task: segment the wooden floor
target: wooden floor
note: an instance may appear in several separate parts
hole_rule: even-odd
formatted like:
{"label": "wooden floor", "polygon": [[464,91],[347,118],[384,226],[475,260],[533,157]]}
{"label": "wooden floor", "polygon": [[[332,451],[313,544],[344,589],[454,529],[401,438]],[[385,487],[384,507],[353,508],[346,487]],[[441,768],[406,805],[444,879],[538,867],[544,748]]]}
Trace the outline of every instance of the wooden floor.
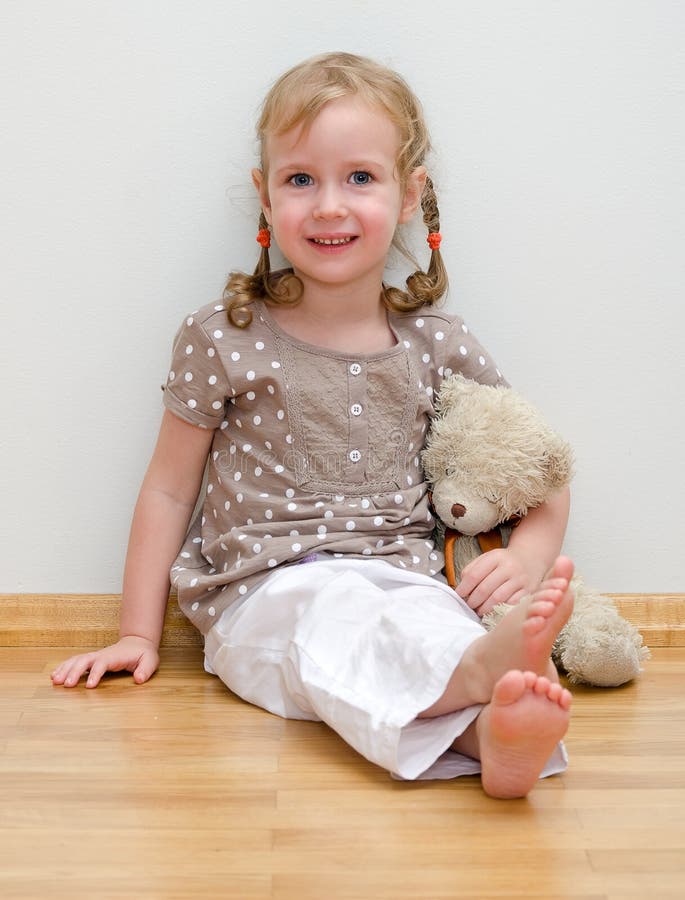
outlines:
{"label": "wooden floor", "polygon": [[48,674],[67,650],[44,648],[0,648],[0,810],[0,895],[4,898],[274,898],[300,900],[509,897],[582,900],[683,898],[685,887],[685,648],[657,648],[638,683],[614,690],[576,688],[572,725],[567,742],[572,764],[566,774],[541,781],[527,800],[506,802],[487,799],[474,776],[450,782],[400,783],[359,757],[323,725],[282,720],[241,702],[202,669],[200,651],[194,647],[162,649],[162,669],[148,685],[135,686],[128,676],[111,676],[97,691],[53,689]]}

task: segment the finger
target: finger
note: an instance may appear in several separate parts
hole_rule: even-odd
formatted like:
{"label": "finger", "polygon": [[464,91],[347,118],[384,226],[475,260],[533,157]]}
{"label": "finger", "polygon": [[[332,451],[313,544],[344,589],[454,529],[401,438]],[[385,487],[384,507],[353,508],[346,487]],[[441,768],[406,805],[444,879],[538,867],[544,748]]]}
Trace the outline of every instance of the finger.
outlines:
{"label": "finger", "polygon": [[88,655],[75,658],[65,675],[63,682],[65,687],[75,687],[79,682],[81,677],[89,668],[92,662],[92,656]]}
{"label": "finger", "polygon": [[101,658],[95,660],[91,665],[89,674],[86,683],[86,688],[95,688],[100,682],[103,675],[104,675],[108,668],[106,662]]}
{"label": "finger", "polygon": [[472,592],[467,602],[472,608],[477,610],[493,597],[500,596],[496,593],[508,583],[508,576],[501,569],[497,569],[484,578],[481,582]]}
{"label": "finger", "polygon": [[149,680],[156,670],[158,665],[158,658],[156,654],[148,653],[143,653],[133,674],[134,682],[141,684]]}
{"label": "finger", "polygon": [[482,581],[496,569],[497,563],[496,559],[489,554],[483,554],[464,568],[460,582],[456,587],[457,592],[462,598],[466,599],[478,586]]}

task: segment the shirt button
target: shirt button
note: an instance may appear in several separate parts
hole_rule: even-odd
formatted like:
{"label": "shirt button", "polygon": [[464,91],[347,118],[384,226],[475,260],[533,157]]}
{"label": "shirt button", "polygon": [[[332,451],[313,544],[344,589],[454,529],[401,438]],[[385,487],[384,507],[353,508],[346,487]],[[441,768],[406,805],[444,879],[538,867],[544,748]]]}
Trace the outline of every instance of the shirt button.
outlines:
{"label": "shirt button", "polygon": [[357,448],[349,452],[349,459],[355,463],[361,461],[361,452]]}
{"label": "shirt button", "polygon": [[363,408],[361,404],[356,403],[351,406],[351,411],[352,415],[356,416],[360,416],[363,412]]}
{"label": "shirt button", "polygon": [[362,370],[361,364],[356,363],[352,363],[349,368],[350,373],[354,376],[356,376],[360,374]]}

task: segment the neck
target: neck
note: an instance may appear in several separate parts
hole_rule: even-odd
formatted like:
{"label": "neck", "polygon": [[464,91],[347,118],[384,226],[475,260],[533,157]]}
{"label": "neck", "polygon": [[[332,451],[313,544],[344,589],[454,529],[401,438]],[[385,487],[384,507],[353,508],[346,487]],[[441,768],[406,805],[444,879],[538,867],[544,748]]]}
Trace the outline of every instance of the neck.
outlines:
{"label": "neck", "polygon": [[372,353],[391,348],[397,342],[387,321],[387,311],[381,297],[382,284],[377,283],[374,289],[365,291],[359,285],[325,285],[323,289],[317,289],[317,285],[306,282],[301,301],[294,307],[270,306],[271,314],[285,332],[302,341],[339,352]]}

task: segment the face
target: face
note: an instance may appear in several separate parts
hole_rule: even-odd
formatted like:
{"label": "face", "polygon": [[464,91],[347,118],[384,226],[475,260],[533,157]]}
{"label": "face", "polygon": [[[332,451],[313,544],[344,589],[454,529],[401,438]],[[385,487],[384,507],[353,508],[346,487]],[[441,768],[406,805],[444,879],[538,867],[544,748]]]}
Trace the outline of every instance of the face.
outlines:
{"label": "face", "polygon": [[388,252],[397,225],[410,219],[418,206],[425,181],[425,170],[421,166],[411,174],[403,190],[395,171],[400,138],[396,127],[384,113],[353,96],[328,103],[307,129],[299,126],[282,135],[268,137],[265,146],[266,174],[254,169],[253,178],[276,242],[305,286],[346,285],[379,291]]}

